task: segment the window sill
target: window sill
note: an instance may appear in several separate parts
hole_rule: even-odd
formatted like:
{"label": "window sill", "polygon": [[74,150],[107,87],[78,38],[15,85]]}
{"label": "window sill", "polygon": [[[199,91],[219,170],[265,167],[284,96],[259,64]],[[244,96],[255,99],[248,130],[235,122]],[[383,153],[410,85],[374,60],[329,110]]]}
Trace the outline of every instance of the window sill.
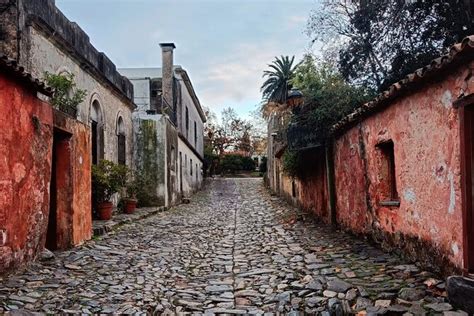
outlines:
{"label": "window sill", "polygon": [[400,201],[396,200],[387,200],[385,201],[380,201],[379,204],[380,206],[395,207],[399,207],[400,205]]}

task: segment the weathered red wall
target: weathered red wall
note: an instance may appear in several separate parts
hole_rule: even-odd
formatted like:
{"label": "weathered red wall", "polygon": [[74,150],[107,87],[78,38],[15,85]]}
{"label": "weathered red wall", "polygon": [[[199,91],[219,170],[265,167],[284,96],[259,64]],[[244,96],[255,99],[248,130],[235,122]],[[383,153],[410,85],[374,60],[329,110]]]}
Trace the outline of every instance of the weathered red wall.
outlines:
{"label": "weathered red wall", "polygon": [[21,264],[34,258],[44,245],[49,211],[49,190],[51,171],[51,159],[53,124],[53,117],[51,105],[39,100],[34,93],[24,89],[21,85],[8,79],[4,74],[0,73],[0,125],[2,129],[0,136],[0,273],[15,265]]}
{"label": "weathered red wall", "polygon": [[307,172],[297,181],[298,185],[298,202],[301,207],[306,210],[312,212],[320,219],[327,223],[330,222],[328,207],[328,193],[327,189],[326,166],[325,155],[324,150],[316,150],[307,151],[303,153],[305,164],[311,168],[307,168]]}
{"label": "weathered red wall", "polygon": [[65,152],[60,155],[62,161],[57,160],[67,177],[62,177],[60,184],[58,180],[58,192],[64,192],[58,195],[59,204],[64,205],[60,210],[58,207],[57,219],[58,217],[58,248],[63,249],[80,244],[84,241],[91,238],[92,230],[91,189],[91,145],[90,128],[82,123],[69,117],[61,112],[54,110],[54,124],[56,131],[69,136],[64,142],[64,146],[61,150]]}
{"label": "weathered red wall", "polygon": [[[441,266],[447,264],[461,269],[463,254],[460,167],[460,126],[458,110],[453,108],[452,102],[466,89],[465,78],[468,78],[469,64],[438,82],[428,83],[414,92],[397,99],[386,109],[369,117],[340,136],[335,142],[335,175],[337,198],[337,219],[341,225],[353,231],[372,234],[376,239],[388,247],[394,246],[402,248],[411,257]],[[396,169],[396,181],[400,203],[399,207],[384,207],[380,206],[382,184],[380,178],[379,152],[376,148],[377,143],[393,139]]]}

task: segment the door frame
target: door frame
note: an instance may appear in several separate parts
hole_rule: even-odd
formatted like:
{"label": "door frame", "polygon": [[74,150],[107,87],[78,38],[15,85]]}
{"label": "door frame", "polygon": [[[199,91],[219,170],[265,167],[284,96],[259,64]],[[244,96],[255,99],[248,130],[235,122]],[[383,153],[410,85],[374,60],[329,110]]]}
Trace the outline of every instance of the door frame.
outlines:
{"label": "door frame", "polygon": [[[463,259],[463,273],[466,274],[474,272],[474,223],[473,200],[474,164],[474,136],[474,102],[468,102],[459,106],[460,128],[461,175],[462,207]],[[471,96],[470,100],[473,101]]]}

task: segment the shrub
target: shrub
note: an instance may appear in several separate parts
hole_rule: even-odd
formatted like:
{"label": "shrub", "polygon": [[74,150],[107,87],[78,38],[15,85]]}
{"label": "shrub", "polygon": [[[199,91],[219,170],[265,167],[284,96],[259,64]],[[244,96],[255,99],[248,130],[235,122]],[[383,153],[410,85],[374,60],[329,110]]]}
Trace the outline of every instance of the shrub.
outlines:
{"label": "shrub", "polygon": [[76,89],[76,85],[74,81],[74,74],[67,72],[60,74],[53,74],[45,71],[44,78],[48,86],[54,89],[54,92],[51,100],[53,107],[58,109],[73,116],[77,115],[77,108],[80,103],[85,99],[87,92],[86,90]]}
{"label": "shrub", "polygon": [[109,202],[113,194],[119,192],[125,185],[127,176],[128,168],[123,165],[119,165],[107,160],[101,160],[98,165],[92,165],[92,184],[93,198],[95,203],[97,204],[105,202]]}

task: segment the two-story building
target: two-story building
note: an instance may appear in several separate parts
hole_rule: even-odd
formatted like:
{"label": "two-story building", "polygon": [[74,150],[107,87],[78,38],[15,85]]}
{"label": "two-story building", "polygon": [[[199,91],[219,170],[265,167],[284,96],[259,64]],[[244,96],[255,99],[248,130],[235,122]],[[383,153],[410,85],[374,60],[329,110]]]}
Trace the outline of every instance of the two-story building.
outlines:
{"label": "two-story building", "polygon": [[203,132],[204,128],[205,116],[188,74],[181,66],[174,65],[173,52],[176,46],[172,43],[162,43],[162,68],[127,68],[118,70],[134,84],[134,98],[137,108],[134,114],[135,156],[136,166],[140,175],[148,180],[149,200],[168,205],[176,204],[183,197],[188,197],[201,187],[203,178],[202,169],[203,165],[204,137]]}
{"label": "two-story building", "polygon": [[[54,0],[24,0],[22,1],[2,1],[0,5],[0,53],[17,65],[21,65],[20,70],[35,78],[44,79],[46,73],[57,74],[71,73],[77,89],[86,90],[85,99],[76,107],[62,111],[54,111],[54,125],[52,129],[52,149],[42,158],[46,162],[51,160],[50,178],[38,174],[39,179],[45,177],[44,190],[51,192],[50,201],[44,202],[49,211],[43,214],[48,222],[48,235],[45,246],[50,249],[61,249],[79,244],[91,237],[92,212],[91,207],[91,164],[96,164],[101,158],[128,165],[132,165],[132,113],[135,107],[133,101],[133,87],[129,80],[118,73],[115,66],[104,53],[100,52],[90,43],[88,35],[75,23],[68,20],[56,6]],[[20,220],[16,230],[23,230],[28,221]],[[31,234],[30,238],[43,238],[41,234]],[[42,119],[33,118],[36,125],[40,125]],[[4,230],[3,223],[0,222],[0,230]],[[21,200],[26,196],[20,194]],[[44,246],[39,242],[38,247]],[[31,210],[24,210],[25,214]]]}

